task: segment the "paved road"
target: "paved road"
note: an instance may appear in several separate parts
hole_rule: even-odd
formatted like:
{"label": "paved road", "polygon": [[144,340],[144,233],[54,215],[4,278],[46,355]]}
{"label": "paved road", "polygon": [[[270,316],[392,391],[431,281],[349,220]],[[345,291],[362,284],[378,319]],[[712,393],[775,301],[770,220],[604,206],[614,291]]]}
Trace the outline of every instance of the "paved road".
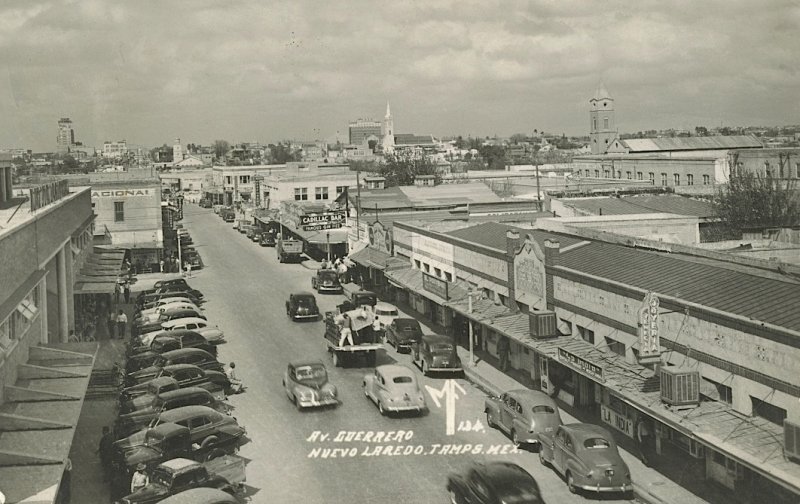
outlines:
{"label": "paved road", "polygon": [[[252,502],[357,503],[427,503],[449,501],[444,486],[448,473],[465,469],[473,460],[511,460],[525,467],[538,480],[548,503],[584,502],[585,498],[569,494],[563,482],[551,470],[541,467],[535,454],[523,451],[515,453],[507,437],[494,430],[460,431],[449,437],[445,433],[445,413],[427,396],[430,411],[423,417],[381,417],[373,403],[365,398],[360,383],[370,368],[333,368],[324,347],[322,322],[291,323],[284,314],[284,302],[291,291],[310,290],[311,271],[298,264],[278,264],[274,249],[258,246],[220,220],[212,211],[188,204],[184,211],[184,226],[188,228],[207,267],[193,274],[190,284],[205,293],[208,319],[225,331],[228,342],[220,348],[220,361],[236,361],[238,374],[249,388],[246,393],[231,397],[237,419],[247,428],[250,439],[239,454],[247,458],[247,490]],[[281,388],[282,374],[289,359],[319,357],[327,363],[331,381],[338,387],[341,401],[339,408],[297,412]],[[485,423],[482,413],[484,394],[462,379],[458,381],[466,393],[457,401],[456,422]],[[339,433],[361,431],[385,438],[378,442],[334,441]],[[390,351],[379,354],[378,363],[410,363],[409,357]],[[322,311],[331,310],[343,299],[338,295],[316,295]],[[441,388],[446,380],[420,376],[422,384]],[[423,453],[404,455],[409,450]],[[322,442],[318,436],[329,436]]]}

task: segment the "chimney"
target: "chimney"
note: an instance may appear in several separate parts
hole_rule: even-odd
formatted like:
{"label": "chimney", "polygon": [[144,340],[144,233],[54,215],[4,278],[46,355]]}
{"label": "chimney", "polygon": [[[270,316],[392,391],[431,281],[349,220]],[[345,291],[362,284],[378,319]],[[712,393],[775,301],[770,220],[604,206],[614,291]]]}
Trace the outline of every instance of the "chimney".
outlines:
{"label": "chimney", "polygon": [[544,251],[545,257],[546,285],[546,305],[548,310],[554,310],[554,301],[553,272],[552,268],[558,265],[558,260],[560,253],[560,242],[556,241],[553,241],[549,240],[545,240],[545,247]]}
{"label": "chimney", "polygon": [[508,230],[506,234],[506,247],[507,269],[508,299],[507,306],[515,313],[518,309],[516,301],[514,259],[519,248],[520,236],[518,231],[514,230]]}

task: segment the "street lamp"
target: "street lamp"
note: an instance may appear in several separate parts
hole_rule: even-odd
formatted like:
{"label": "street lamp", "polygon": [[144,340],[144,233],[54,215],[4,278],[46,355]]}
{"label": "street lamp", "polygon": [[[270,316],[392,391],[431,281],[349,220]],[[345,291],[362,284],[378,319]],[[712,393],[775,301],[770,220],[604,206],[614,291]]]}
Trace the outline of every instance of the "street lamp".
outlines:
{"label": "street lamp", "polygon": [[[473,322],[471,318],[472,317],[468,317],[469,333],[469,361],[468,365],[472,368],[475,364],[474,357],[474,343]],[[468,291],[468,312],[471,316],[473,312],[473,302],[472,297],[475,293],[471,287]]]}

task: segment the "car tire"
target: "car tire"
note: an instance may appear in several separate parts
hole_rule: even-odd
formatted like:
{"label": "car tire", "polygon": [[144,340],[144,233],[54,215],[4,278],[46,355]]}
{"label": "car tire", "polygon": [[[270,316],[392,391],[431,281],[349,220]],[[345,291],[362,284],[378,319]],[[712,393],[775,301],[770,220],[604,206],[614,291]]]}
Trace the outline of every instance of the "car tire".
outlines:
{"label": "car tire", "polygon": [[566,476],[566,480],[568,488],[568,489],[571,493],[576,494],[577,492],[577,487],[575,486],[574,479],[571,473],[572,472],[567,471]]}
{"label": "car tire", "polygon": [[430,372],[429,367],[426,361],[424,360],[422,360],[421,365],[421,370],[424,376],[428,376]]}
{"label": "car tire", "polygon": [[495,428],[496,426],[495,421],[494,423],[493,417],[490,411],[486,411],[486,417],[487,425],[491,428]]}
{"label": "car tire", "polygon": [[460,495],[455,490],[451,489],[449,490],[450,502],[452,504],[462,504],[463,501]]}
{"label": "car tire", "polygon": [[510,432],[511,436],[512,442],[516,448],[520,448],[520,443],[515,429],[512,429],[511,434]]}
{"label": "car tire", "polygon": [[541,445],[539,448],[538,457],[541,465],[545,466],[546,467],[549,465],[543,454],[543,448]]}
{"label": "car tire", "polygon": [[204,458],[206,462],[222,456],[226,453],[222,450],[217,448],[210,451]]}
{"label": "car tire", "polygon": [[340,357],[339,356],[336,351],[333,351],[332,354],[332,359],[334,367],[340,367],[341,363]]}
{"label": "car tire", "polygon": [[382,416],[386,416],[387,412],[384,408],[382,402],[380,401],[378,401],[377,405],[379,412]]}

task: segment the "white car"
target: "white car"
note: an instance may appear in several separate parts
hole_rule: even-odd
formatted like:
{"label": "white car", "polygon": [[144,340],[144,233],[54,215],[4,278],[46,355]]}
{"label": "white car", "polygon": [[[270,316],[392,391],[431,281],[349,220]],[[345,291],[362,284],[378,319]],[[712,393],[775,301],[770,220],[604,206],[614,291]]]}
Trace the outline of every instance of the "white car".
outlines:
{"label": "white car", "polygon": [[200,328],[210,327],[208,321],[199,317],[186,317],[184,318],[180,318],[168,321],[161,324],[163,330],[169,331],[179,329],[185,329],[196,330]]}
{"label": "white car", "polygon": [[[225,342],[225,337],[223,331],[214,326],[203,327],[190,329],[204,336],[209,343],[217,345]],[[142,346],[150,346],[155,337],[162,334],[167,334],[171,331],[163,329],[161,330],[155,331],[143,334],[139,336],[139,341]],[[172,328],[175,329],[183,329],[181,328]]]}
{"label": "white car", "polygon": [[378,318],[382,328],[384,329],[394,321],[399,315],[398,309],[392,304],[384,302],[377,302],[374,308],[374,314],[376,318]]}
{"label": "white car", "polygon": [[190,301],[181,300],[168,303],[165,303],[156,307],[144,310],[137,315],[135,319],[147,320],[153,322],[165,311],[171,309],[191,309],[201,313],[203,311]]}
{"label": "white car", "polygon": [[388,364],[376,367],[374,371],[364,377],[363,384],[365,396],[376,404],[381,415],[386,415],[390,412],[397,412],[414,411],[421,414],[426,410],[426,403],[424,395],[420,388],[415,374],[413,370],[403,365]]}

